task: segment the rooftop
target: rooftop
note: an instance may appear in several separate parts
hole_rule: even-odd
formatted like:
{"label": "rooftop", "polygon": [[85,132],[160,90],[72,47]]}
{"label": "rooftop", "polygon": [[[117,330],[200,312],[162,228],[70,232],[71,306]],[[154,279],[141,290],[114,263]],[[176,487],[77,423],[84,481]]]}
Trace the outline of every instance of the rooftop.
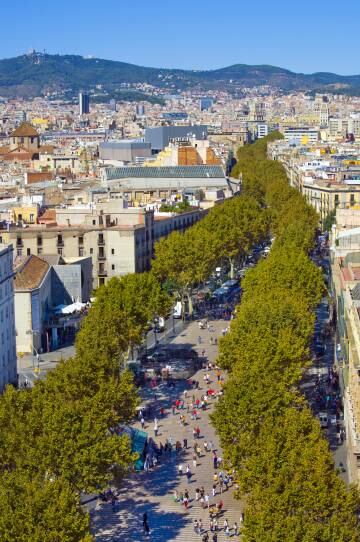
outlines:
{"label": "rooftop", "polygon": [[24,259],[15,260],[15,275],[14,286],[15,290],[30,290],[38,288],[41,284],[45,276],[49,269],[49,264],[42,259],[34,255],[30,255]]}
{"label": "rooftop", "polygon": [[35,129],[31,124],[27,122],[24,122],[19,126],[12,132],[10,136],[13,137],[34,137],[39,136],[38,132]]}
{"label": "rooftop", "polygon": [[167,179],[174,178],[178,179],[185,178],[205,178],[203,179],[212,178],[225,178],[222,166],[198,165],[199,166],[171,166],[149,167],[143,167],[133,166],[127,167],[105,168],[105,171],[107,180],[123,179],[130,178],[162,178]]}

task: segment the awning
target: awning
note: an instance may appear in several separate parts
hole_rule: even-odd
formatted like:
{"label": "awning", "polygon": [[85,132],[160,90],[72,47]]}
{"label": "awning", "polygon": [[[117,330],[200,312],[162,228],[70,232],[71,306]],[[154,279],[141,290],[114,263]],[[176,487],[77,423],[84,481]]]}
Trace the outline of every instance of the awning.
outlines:
{"label": "awning", "polygon": [[85,303],[76,302],[67,306],[63,305],[59,305],[59,306],[55,308],[55,313],[58,314],[62,314],[66,315],[68,314],[72,314],[75,312],[82,310],[86,305]]}

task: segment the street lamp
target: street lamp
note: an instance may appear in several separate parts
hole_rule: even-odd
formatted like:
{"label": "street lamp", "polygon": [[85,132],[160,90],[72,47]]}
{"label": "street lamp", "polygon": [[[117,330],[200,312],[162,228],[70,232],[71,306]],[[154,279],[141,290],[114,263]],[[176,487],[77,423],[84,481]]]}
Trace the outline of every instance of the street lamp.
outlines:
{"label": "street lamp", "polygon": [[35,351],[37,359],[38,367],[39,369],[39,353],[37,349],[35,348],[34,343],[34,334],[38,334],[40,332],[36,330],[29,330],[25,333],[27,334],[31,334],[32,338],[32,348],[31,352],[32,356],[32,367],[34,367],[34,351]]}

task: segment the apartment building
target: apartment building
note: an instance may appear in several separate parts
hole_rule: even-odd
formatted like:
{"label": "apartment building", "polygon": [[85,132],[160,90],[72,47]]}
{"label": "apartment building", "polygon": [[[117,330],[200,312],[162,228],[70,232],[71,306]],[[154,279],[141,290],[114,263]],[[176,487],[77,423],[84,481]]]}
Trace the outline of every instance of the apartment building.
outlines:
{"label": "apartment building", "polygon": [[302,181],[302,192],[305,196],[310,204],[314,207],[319,214],[322,222],[328,214],[338,208],[344,209],[353,207],[360,204],[360,185],[349,185],[342,183],[328,181],[319,179],[314,179],[309,177]]}
{"label": "apartment building", "polygon": [[121,198],[115,198],[89,205],[56,209],[54,222],[25,228],[11,227],[7,230],[0,230],[0,240],[13,244],[16,256],[44,255],[59,255],[65,258],[75,258],[91,256],[93,268],[93,289],[106,283],[111,277],[149,270],[155,240],[176,230],[183,231],[201,218],[207,210],[194,209],[182,214],[169,213],[165,222],[164,215],[156,217],[154,211],[138,207],[127,207],[127,201]]}
{"label": "apartment building", "polygon": [[17,369],[15,324],[14,307],[13,272],[13,247],[0,244],[0,392],[2,392],[7,384],[17,385]]}
{"label": "apartment building", "polygon": [[340,369],[341,384],[343,389],[344,403],[344,420],[347,437],[347,445],[349,472],[353,482],[360,484],[360,253],[347,252],[346,256],[335,258],[332,263],[332,275],[335,304],[337,316],[337,345],[336,354]]}
{"label": "apartment building", "polygon": [[319,138],[319,133],[318,129],[314,128],[306,127],[289,127],[284,130],[284,137],[286,142],[292,144],[314,144],[318,142]]}
{"label": "apartment building", "polygon": [[300,191],[319,214],[321,223],[334,209],[352,209],[360,204],[360,169],[356,159],[356,149],[349,147],[353,154],[346,154],[347,148],[332,149],[319,145],[303,145],[295,148],[285,141],[270,143],[268,153],[269,158],[281,161],[285,169],[290,185]]}

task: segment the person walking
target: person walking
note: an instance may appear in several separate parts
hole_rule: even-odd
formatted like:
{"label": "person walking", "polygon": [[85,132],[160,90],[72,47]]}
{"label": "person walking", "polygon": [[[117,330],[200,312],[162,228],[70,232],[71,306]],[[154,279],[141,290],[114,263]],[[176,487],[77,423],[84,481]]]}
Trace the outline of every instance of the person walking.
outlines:
{"label": "person walking", "polygon": [[144,429],[145,425],[145,421],[143,417],[142,416],[140,421],[142,429]]}
{"label": "person walking", "polygon": [[213,535],[212,540],[212,542],[218,542],[218,537],[216,531]]}
{"label": "person walking", "polygon": [[181,476],[183,473],[183,466],[184,465],[180,464],[178,466],[178,474]]}
{"label": "person walking", "polygon": [[185,510],[189,509],[188,508],[188,506],[189,500],[187,496],[186,498],[186,492],[185,492],[183,500],[183,502]]}
{"label": "person walking", "polygon": [[197,466],[197,456],[194,452],[193,456],[192,461],[193,459],[193,466],[195,470]]}
{"label": "person walking", "polygon": [[187,465],[186,470],[187,483],[189,484],[191,479],[191,471],[189,465]]}
{"label": "person walking", "polygon": [[208,444],[206,440],[205,440],[203,444],[204,450],[206,453],[208,450]]}
{"label": "person walking", "polygon": [[238,536],[239,534],[239,530],[238,526],[236,522],[234,522],[233,528],[234,534],[233,532],[234,536]]}
{"label": "person walking", "polygon": [[217,518],[214,518],[213,523],[215,533],[216,532],[218,531],[218,523]]}
{"label": "person walking", "polygon": [[183,441],[183,448],[186,449],[187,449],[188,445],[188,441],[187,438],[184,438]]}
{"label": "person walking", "polygon": [[198,523],[198,534],[201,534],[203,530],[202,520],[200,519]]}
{"label": "person walking", "polygon": [[195,534],[199,534],[199,524],[197,519],[195,519],[194,522],[194,526],[193,526]]}
{"label": "person walking", "polygon": [[195,491],[195,500],[198,501],[199,501],[200,497],[200,492],[199,488],[196,488]]}
{"label": "person walking", "polygon": [[206,493],[204,497],[205,503],[205,507],[208,508],[210,507],[209,495],[207,494]]}
{"label": "person walking", "polygon": [[212,487],[212,496],[215,497],[216,495],[216,484],[214,483]]}
{"label": "person walking", "polygon": [[146,511],[143,515],[143,525],[144,533],[148,536],[150,533],[150,529],[148,523],[148,519]]}
{"label": "person walking", "polygon": [[219,476],[219,482],[220,494],[224,493],[223,492],[224,482],[222,475],[220,478]]}
{"label": "person walking", "polygon": [[157,437],[158,431],[158,421],[156,417],[154,420],[154,433],[155,437]]}

